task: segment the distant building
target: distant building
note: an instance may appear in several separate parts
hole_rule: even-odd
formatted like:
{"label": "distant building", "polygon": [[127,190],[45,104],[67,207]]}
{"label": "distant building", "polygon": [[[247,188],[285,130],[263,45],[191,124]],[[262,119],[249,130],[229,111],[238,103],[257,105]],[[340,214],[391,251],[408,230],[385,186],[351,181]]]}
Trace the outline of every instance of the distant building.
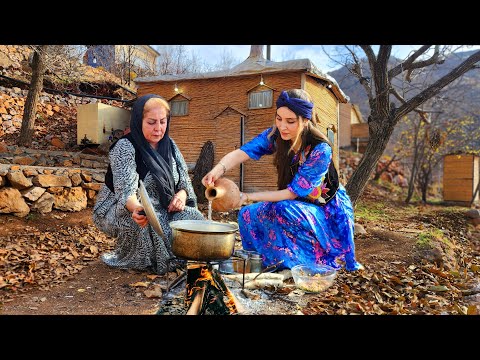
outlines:
{"label": "distant building", "polygon": [[365,122],[358,106],[358,105],[350,103],[341,103],[339,106],[340,112],[339,116],[340,120],[339,133],[339,147],[343,149],[356,151],[357,152],[363,153],[368,143],[369,135],[368,123]]}
{"label": "distant building", "polygon": [[480,201],[480,156],[473,154],[462,153],[464,154],[450,154],[444,155],[443,162],[443,200],[446,202],[456,203],[463,206],[469,206]]}
{"label": "distant building", "polygon": [[[263,57],[263,45],[254,45],[248,58],[238,65],[228,70],[203,73],[197,73],[135,78],[139,96],[149,93],[159,94],[169,101],[171,105],[172,120],[170,133],[179,146],[187,162],[191,166],[196,163],[203,145],[208,141],[212,141],[215,147],[214,160],[216,164],[225,153],[238,148],[274,123],[276,108],[275,103],[281,91],[290,88],[303,88],[311,94],[315,103],[316,117],[322,129],[334,145],[334,161],[338,169],[338,157],[339,105],[349,100],[332,77],[318,70],[309,59],[303,59],[278,62],[267,60]],[[247,191],[270,190],[276,189],[277,177],[271,156],[266,156],[258,161],[250,161],[237,168],[229,170],[226,175],[238,184],[241,189]]]}
{"label": "distant building", "polygon": [[157,59],[160,54],[149,45],[95,45],[88,47],[84,57],[84,63],[93,67],[102,67],[108,71],[120,76],[121,75],[125,78],[133,78],[136,76],[150,76],[156,73],[156,69]]}

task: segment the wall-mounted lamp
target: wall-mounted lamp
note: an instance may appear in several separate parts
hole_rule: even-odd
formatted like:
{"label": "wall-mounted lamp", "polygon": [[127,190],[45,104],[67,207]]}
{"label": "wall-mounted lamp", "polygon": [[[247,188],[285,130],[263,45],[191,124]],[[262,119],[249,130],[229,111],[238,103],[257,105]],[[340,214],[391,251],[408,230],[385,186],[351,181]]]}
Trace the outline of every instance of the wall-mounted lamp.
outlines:
{"label": "wall-mounted lamp", "polygon": [[261,75],[261,81],[260,79],[259,85],[263,86],[264,85],[265,85],[263,78],[263,75]]}
{"label": "wall-mounted lamp", "polygon": [[174,91],[178,93],[179,91],[177,84],[178,83],[175,83],[174,90]]}

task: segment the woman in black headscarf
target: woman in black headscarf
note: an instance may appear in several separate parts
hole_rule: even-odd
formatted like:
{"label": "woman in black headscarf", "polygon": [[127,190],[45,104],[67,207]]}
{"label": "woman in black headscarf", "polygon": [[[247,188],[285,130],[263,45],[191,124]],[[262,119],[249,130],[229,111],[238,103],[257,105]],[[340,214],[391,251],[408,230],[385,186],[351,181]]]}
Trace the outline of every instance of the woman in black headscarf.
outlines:
{"label": "woman in black headscarf", "polygon": [[[130,128],[131,132],[120,139],[111,147],[109,153],[110,165],[107,172],[104,185],[98,193],[96,203],[93,209],[93,221],[98,228],[110,236],[118,238],[113,252],[102,254],[102,259],[107,265],[125,269],[130,268],[142,270],[151,268],[160,275],[168,271],[169,260],[173,255],[171,250],[172,234],[169,222],[177,220],[205,220],[197,206],[197,200],[189,177],[186,163],[178,147],[169,136],[170,118],[170,109],[168,103],[158,95],[148,94],[137,99],[131,112]],[[165,237],[160,236],[148,226],[148,220],[142,212],[143,208],[138,199],[137,193],[140,179],[142,180],[154,208]]]}

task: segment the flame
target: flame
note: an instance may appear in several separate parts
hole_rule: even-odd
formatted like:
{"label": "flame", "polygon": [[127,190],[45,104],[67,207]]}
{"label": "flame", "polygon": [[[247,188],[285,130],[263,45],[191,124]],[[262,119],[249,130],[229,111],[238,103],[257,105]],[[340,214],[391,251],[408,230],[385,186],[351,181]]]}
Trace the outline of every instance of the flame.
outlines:
{"label": "flame", "polygon": [[[235,303],[233,295],[223,281],[220,275],[213,270],[210,264],[189,264],[187,267],[187,286],[185,298],[185,306],[189,309],[198,291],[206,290],[211,287],[217,290],[217,296],[210,296],[206,299],[203,299],[202,304],[202,308],[212,305],[216,302],[221,302],[226,306],[230,314],[234,314],[239,313]],[[206,300],[208,302],[207,306],[203,304]],[[205,291],[204,296],[211,292]],[[220,300],[218,295],[223,295]],[[226,302],[224,299],[226,296]]]}
{"label": "flame", "polygon": [[224,293],[227,297],[228,299],[226,303],[225,303],[229,310],[231,314],[235,314],[238,313],[238,309],[237,308],[232,294],[225,284],[226,290]]}

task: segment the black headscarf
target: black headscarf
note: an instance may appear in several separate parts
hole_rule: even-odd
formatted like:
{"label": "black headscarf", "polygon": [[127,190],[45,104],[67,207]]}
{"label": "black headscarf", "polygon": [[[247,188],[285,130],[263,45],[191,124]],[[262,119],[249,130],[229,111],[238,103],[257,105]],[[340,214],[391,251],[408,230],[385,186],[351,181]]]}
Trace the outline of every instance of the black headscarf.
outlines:
{"label": "black headscarf", "polygon": [[160,95],[148,94],[138,98],[135,102],[132,109],[130,123],[130,139],[134,146],[137,152],[140,152],[143,163],[136,166],[146,166],[156,181],[160,195],[160,201],[163,207],[167,208],[175,192],[175,186],[172,171],[172,142],[169,136],[170,118],[170,114],[168,114],[166,131],[163,137],[159,142],[156,152],[144,137],[142,129],[143,113],[145,103],[152,98],[158,98],[163,99]]}

